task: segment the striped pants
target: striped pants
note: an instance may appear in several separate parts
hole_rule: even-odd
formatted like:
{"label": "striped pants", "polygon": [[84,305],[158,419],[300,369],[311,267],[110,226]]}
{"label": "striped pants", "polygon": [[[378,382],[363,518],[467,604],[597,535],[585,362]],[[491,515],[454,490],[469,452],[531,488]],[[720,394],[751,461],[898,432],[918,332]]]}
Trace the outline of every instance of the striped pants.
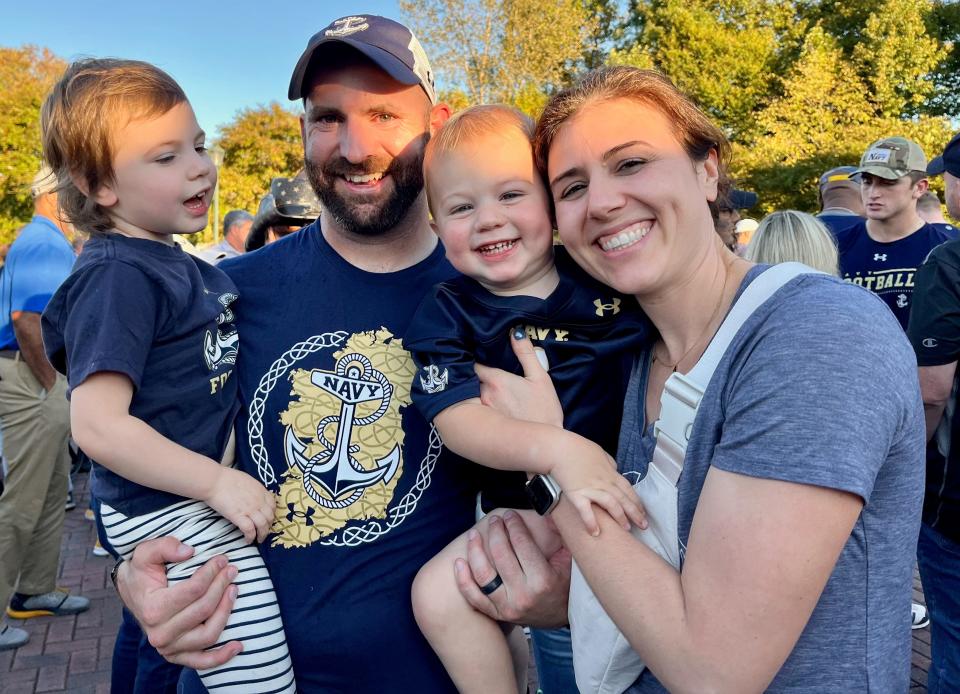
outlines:
{"label": "striped pants", "polygon": [[238,528],[201,501],[187,500],[148,514],[128,517],[103,503],[101,509],[102,520],[110,543],[126,561],[140,542],[164,536],[173,536],[196,549],[194,555],[186,561],[167,564],[167,579],[170,584],[187,579],[210,558],[223,553],[239,571],[234,583],[238,588],[238,596],[225,628],[214,647],[236,640],[243,642],[243,651],[226,663],[216,668],[198,671],[206,689],[214,693],[244,694],[255,691],[259,694],[295,692],[294,674],[286,643],[277,600],[271,580],[256,546],[246,542]]}

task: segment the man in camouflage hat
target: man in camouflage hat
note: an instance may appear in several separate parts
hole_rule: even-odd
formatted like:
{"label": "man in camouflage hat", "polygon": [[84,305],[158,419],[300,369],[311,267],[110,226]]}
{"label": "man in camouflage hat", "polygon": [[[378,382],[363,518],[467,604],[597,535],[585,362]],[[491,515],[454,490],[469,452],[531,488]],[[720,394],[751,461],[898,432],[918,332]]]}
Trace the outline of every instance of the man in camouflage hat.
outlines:
{"label": "man in camouflage hat", "polygon": [[917,213],[917,201],[928,189],[926,157],[917,143],[902,137],[888,137],[875,142],[866,150],[854,175],[859,175],[861,196],[867,217],[837,234],[841,275],[845,280],[868,288],[886,302],[905,329],[909,318],[915,272],[933,248],[952,237],[947,231],[925,222]]}
{"label": "man in camouflage hat", "polygon": [[272,179],[270,190],[261,200],[246,242],[246,251],[252,251],[296,231],[317,219],[320,215],[321,207],[318,199],[306,177],[305,172],[301,171],[294,178],[276,177]]}

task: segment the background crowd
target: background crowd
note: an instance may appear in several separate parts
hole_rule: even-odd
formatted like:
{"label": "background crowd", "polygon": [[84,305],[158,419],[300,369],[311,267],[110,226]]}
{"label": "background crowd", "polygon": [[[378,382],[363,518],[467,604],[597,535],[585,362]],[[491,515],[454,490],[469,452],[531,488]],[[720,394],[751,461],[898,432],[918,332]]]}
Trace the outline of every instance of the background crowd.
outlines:
{"label": "background crowd", "polygon": [[[908,94],[886,92],[878,75],[861,74],[875,117],[848,125],[855,139],[870,136],[857,152],[834,151],[826,163],[816,156],[788,165],[775,151],[792,116],[786,106],[807,85],[813,59],[844,52],[843,35],[824,17],[810,13],[803,19],[817,29],[795,37],[786,76],[751,104],[712,102],[702,82],[685,82],[682,66],[669,64],[658,22],[676,21],[680,8],[636,6],[635,12],[645,23],[625,21],[621,33],[633,25],[634,43],[615,48],[605,58],[621,63],[653,65],[668,72],[712,114],[743,118],[744,109],[760,110],[765,133],[742,126],[734,140],[734,161],[751,162],[752,169],[741,168],[738,188],[723,194],[712,217],[715,231],[729,249],[753,262],[774,264],[795,260],[874,292],[887,304],[916,350],[927,435],[927,482],[918,558],[934,632],[931,686],[948,691],[960,671],[960,609],[953,589],[960,574],[960,506],[954,502],[960,491],[951,462],[957,351],[960,340],[958,232],[948,219],[960,219],[960,136],[950,139],[947,122],[938,114],[951,103],[949,90],[935,84]],[[83,596],[61,593],[55,586],[64,511],[70,509],[70,431],[64,379],[45,361],[38,318],[61,282],[67,277],[84,239],[57,213],[50,172],[37,167],[29,191],[34,217],[14,234],[0,281],[0,409],[5,469],[10,469],[0,501],[0,603],[9,604],[7,615],[17,619],[82,612],[89,604]],[[230,210],[222,219],[222,240],[181,238],[184,248],[211,263],[244,255],[286,237],[327,214],[296,159],[288,168],[247,172],[261,180],[255,208]],[[902,14],[946,12],[934,4],[890,2],[864,21],[869,30],[857,46],[887,46],[880,12],[897,12],[898,28],[913,28],[915,47],[934,46],[943,38]],[[511,93],[456,91],[448,95],[463,104],[500,97],[538,109],[548,96],[531,82],[513,81]],[[786,61],[783,47],[792,31],[784,21],[773,34],[767,66]],[[944,66],[933,51],[915,50],[911,70],[932,73]],[[757,157],[781,162],[794,175],[771,185]],[[0,650],[24,644],[26,633],[3,622]],[[593,15],[578,15],[582,32],[598,32],[604,16],[595,9]],[[924,609],[914,606],[914,628],[928,624]],[[863,47],[849,50],[851,64],[862,58]],[[945,193],[947,216],[932,182]],[[224,199],[243,199],[237,191],[224,191]],[[421,21],[439,21],[443,14],[433,13]],[[129,618],[124,627],[135,633],[137,624]],[[228,156],[223,185],[230,181]],[[840,98],[828,88],[823,98]],[[34,60],[38,54],[27,51],[21,55]]]}

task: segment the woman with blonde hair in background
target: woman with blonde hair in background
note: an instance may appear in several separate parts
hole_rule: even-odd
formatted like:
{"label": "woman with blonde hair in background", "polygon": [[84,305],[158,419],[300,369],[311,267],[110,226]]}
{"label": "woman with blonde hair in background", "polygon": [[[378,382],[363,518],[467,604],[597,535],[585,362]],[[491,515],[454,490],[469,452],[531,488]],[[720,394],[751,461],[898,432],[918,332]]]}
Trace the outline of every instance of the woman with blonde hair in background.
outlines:
{"label": "woman with blonde hair in background", "polygon": [[797,261],[828,274],[838,276],[838,251],[836,243],[832,235],[826,227],[812,215],[794,210],[784,210],[771,213],[764,218],[755,232],[746,250],[745,258],[749,261],[762,264],[777,264],[790,261]]}

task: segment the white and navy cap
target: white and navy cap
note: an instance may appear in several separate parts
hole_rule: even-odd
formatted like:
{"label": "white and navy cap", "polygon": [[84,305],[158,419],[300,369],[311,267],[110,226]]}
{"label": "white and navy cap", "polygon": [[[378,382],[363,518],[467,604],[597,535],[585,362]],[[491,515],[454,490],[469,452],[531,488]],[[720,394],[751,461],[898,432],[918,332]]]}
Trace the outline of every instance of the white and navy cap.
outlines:
{"label": "white and navy cap", "polygon": [[305,79],[315,53],[321,45],[333,43],[341,43],[356,49],[400,83],[411,85],[420,84],[432,103],[436,102],[434,75],[421,44],[409,28],[391,19],[374,15],[343,17],[335,20],[328,26],[311,37],[293,72],[287,96],[293,101],[305,97]]}

